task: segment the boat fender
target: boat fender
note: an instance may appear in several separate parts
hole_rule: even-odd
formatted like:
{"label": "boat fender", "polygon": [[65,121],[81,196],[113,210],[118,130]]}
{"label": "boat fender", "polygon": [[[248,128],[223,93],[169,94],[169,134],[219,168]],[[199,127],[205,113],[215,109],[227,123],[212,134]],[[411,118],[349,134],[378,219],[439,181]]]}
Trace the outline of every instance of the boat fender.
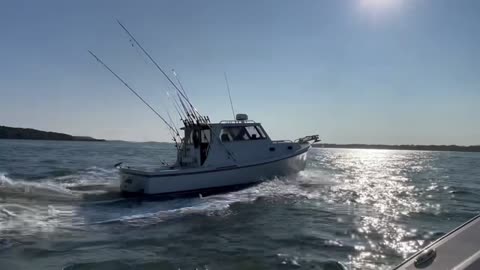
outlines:
{"label": "boat fender", "polygon": [[433,262],[436,256],[436,252],[435,250],[430,248],[424,251],[415,259],[414,264],[416,268],[424,268],[429,265]]}
{"label": "boat fender", "polygon": [[343,264],[337,261],[327,261],[324,266],[324,269],[327,270],[347,270],[347,267]]}

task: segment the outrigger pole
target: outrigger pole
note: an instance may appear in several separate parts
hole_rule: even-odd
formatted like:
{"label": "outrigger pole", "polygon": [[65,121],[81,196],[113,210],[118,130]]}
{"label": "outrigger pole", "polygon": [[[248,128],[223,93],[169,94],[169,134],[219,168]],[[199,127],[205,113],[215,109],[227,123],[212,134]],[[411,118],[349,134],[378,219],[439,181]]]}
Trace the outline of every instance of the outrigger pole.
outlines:
{"label": "outrigger pole", "polygon": [[178,87],[170,78],[164,71],[151,56],[141,45],[135,38],[122,23],[118,20],[116,21],[130,37],[135,43],[144,53],[152,62],[156,67],[166,78],[189,105],[191,107],[194,114],[195,116],[195,112],[199,117],[200,115],[198,112],[188,99],[184,94]]}
{"label": "outrigger pole", "polygon": [[[118,19],[117,22],[138,46],[152,62],[156,67],[167,79],[177,91],[181,102],[180,94],[182,96],[191,108],[194,116],[197,121],[197,124],[201,123],[201,122],[205,124],[210,127],[209,121],[208,117],[203,117],[196,109],[185,95],[163,70],[150,55],[127,29]],[[228,155],[235,161],[237,160],[234,156],[223,143],[218,136],[218,134],[215,134],[214,129],[211,128],[212,133],[217,137],[220,143],[224,148]],[[192,125],[194,123],[192,117],[189,117]],[[189,116],[188,114],[187,112],[187,116]],[[188,120],[185,121],[188,122]]]}
{"label": "outrigger pole", "polygon": [[[163,121],[166,126],[170,128],[170,130],[174,132],[177,136],[181,138],[177,130],[170,125],[154,108],[150,106],[148,102],[147,102],[130,86],[118,75],[108,66],[98,57],[92,52],[89,49],[88,52],[105,68],[109,71],[121,82],[134,94],[151,110]],[[177,137],[173,136],[173,140],[176,144],[177,147],[177,143],[176,138]]]}

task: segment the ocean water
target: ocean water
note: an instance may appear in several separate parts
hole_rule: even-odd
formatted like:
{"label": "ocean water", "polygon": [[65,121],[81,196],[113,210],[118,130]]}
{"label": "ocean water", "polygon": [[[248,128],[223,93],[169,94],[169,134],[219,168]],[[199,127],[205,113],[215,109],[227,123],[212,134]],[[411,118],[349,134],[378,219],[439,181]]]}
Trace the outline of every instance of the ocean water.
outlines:
{"label": "ocean water", "polygon": [[258,269],[336,269],[334,262],[340,262],[351,269],[390,269],[416,251],[477,214],[480,207],[480,153],[377,150],[311,149],[306,170],[295,176],[276,179],[242,190],[200,198],[182,198],[163,201],[121,198],[118,189],[118,175],[112,165],[122,160],[147,167],[175,159],[174,145],[157,143],[99,142],[67,142],[0,140],[0,269]]}

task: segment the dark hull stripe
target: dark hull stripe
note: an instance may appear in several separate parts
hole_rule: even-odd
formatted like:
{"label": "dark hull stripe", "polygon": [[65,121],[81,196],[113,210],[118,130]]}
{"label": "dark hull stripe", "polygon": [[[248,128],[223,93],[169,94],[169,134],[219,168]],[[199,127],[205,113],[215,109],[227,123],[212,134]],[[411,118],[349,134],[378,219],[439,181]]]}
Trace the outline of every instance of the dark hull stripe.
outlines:
{"label": "dark hull stripe", "polygon": [[232,167],[223,167],[210,170],[206,171],[190,172],[181,173],[161,174],[157,175],[138,173],[140,172],[126,172],[121,169],[121,173],[131,175],[149,177],[160,177],[179,176],[184,175],[199,174],[216,172],[220,171],[235,170],[250,167],[263,165],[280,161],[294,157],[302,154],[306,152],[311,148],[309,147],[306,148],[300,152],[296,153],[293,155],[275,160],[266,162],[248,165]]}

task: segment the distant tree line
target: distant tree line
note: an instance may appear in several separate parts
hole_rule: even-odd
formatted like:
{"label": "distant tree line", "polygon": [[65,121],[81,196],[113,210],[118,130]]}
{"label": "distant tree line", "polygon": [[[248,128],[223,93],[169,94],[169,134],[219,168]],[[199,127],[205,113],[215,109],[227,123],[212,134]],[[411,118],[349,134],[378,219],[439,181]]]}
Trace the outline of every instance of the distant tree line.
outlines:
{"label": "distant tree line", "polygon": [[26,128],[19,128],[3,126],[0,126],[0,139],[19,139],[42,140],[51,140],[74,141],[103,141],[89,137],[74,136],[62,133],[42,131],[34,129]]}

